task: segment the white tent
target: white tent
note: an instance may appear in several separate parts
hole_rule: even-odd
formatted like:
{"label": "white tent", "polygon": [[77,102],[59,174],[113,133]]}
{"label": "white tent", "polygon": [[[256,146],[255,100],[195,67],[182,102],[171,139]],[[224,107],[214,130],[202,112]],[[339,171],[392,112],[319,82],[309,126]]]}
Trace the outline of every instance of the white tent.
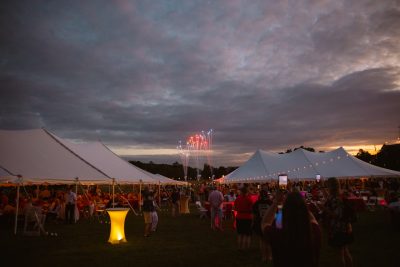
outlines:
{"label": "white tent", "polygon": [[149,184],[174,185],[187,185],[187,182],[173,180],[162,175],[158,174],[153,174],[135,166],[121,158],[100,142],[84,143],[80,143],[78,144],[70,142],[55,136],[60,142],[87,161],[91,164],[95,166],[110,177],[116,179],[116,182],[126,184],[140,184],[138,183]]}
{"label": "white tent", "polygon": [[[109,183],[111,180],[106,174],[71,151],[61,143],[52,135],[43,129],[37,129],[33,130],[13,131],[0,130],[0,166],[10,174],[23,176],[20,182],[27,183],[75,183],[77,177],[81,183],[92,183],[105,182]],[[2,177],[6,177],[8,173],[3,173]]]}
{"label": "white tent", "polygon": [[83,143],[76,144],[60,138],[56,137],[59,141],[86,161],[100,170],[110,178],[114,178],[117,183],[124,184],[137,184],[141,183],[148,184],[158,184],[158,180],[154,179],[153,175],[129,163],[115,154],[103,144],[99,142]]}
{"label": "white tent", "polygon": [[379,177],[391,177],[400,176],[400,172],[378,167],[367,163],[356,158],[348,153],[341,147],[339,149],[324,153],[318,153],[312,152],[302,149],[295,150],[294,152],[283,154],[274,153],[257,150],[250,159],[237,169],[221,179],[220,182],[225,183],[263,182],[266,182],[278,179],[279,174],[286,174],[290,180],[315,180],[317,175],[327,178],[331,177],[344,178]]}
{"label": "white tent", "polygon": [[63,184],[69,184],[78,182],[83,183],[110,183],[111,179],[104,173],[67,148],[52,135],[43,129],[34,129],[36,130],[12,131],[0,130],[0,164],[2,171],[0,175],[2,182],[6,179],[10,178],[10,174],[16,177],[10,181],[17,185],[17,196],[14,232],[16,235],[17,229],[20,185],[26,183],[40,184],[40,183]]}

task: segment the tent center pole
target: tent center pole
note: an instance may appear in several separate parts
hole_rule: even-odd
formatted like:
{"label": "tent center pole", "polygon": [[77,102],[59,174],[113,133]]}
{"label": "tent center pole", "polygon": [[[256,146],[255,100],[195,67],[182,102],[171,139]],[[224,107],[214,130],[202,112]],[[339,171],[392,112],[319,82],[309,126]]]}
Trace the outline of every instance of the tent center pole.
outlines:
{"label": "tent center pole", "polygon": [[142,188],[142,180],[140,180],[139,185],[139,210],[141,213],[141,208],[142,196],[141,197],[142,192],[141,194]]}
{"label": "tent center pole", "polygon": [[112,178],[112,206],[114,209],[115,205],[115,200],[114,202],[115,198],[115,178]]}
{"label": "tent center pole", "polygon": [[15,236],[17,232],[18,220],[19,206],[20,190],[20,183],[18,182],[17,188],[16,205],[15,221],[14,228],[14,234]]}

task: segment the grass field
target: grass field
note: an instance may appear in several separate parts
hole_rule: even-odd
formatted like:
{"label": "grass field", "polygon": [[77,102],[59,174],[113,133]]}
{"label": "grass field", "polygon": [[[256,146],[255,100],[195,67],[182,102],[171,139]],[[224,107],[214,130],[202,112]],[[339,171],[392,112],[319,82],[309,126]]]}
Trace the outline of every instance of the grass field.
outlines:
{"label": "grass field", "polygon": [[[126,222],[125,228],[127,243],[116,245],[111,245],[107,243],[110,225],[102,223],[95,219],[82,220],[74,225],[49,223],[44,226],[48,232],[57,232],[58,236],[27,237],[22,235],[20,230],[16,237],[12,233],[12,225],[2,225],[0,231],[1,242],[0,246],[2,266],[7,266],[2,263],[12,263],[17,266],[114,266],[231,266],[268,266],[260,261],[260,255],[258,249],[258,240],[254,237],[251,250],[247,252],[241,252],[236,249],[236,234],[232,228],[232,220],[224,221],[225,231],[216,233],[209,228],[209,220],[200,220],[197,214],[193,209],[193,213],[173,218],[165,211],[161,212],[158,231],[148,239],[143,236],[143,218],[129,213]],[[358,222],[353,225],[356,239],[351,249],[354,258],[355,266],[400,266],[398,258],[400,251],[400,232],[395,230],[391,227],[387,211],[380,210],[373,212],[366,212],[360,213]],[[320,266],[339,266],[334,250],[328,247],[324,241],[323,245]]]}

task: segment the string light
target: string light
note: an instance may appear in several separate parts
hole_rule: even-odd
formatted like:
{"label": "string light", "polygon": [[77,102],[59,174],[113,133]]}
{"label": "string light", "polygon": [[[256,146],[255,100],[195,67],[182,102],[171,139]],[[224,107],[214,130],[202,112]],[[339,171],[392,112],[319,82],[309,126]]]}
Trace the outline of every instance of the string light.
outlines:
{"label": "string light", "polygon": [[[269,176],[272,180],[272,177],[276,177],[278,174],[285,173],[285,171],[278,171],[280,172],[268,173],[267,175],[263,176],[259,176],[255,178],[245,178],[244,180],[240,179],[236,180],[237,182],[253,180],[259,180],[263,178],[268,178]],[[308,169],[309,168],[314,168],[314,165],[317,166],[319,166],[319,164],[333,163],[336,160],[340,160],[343,158],[340,156],[338,156],[334,158],[330,158],[328,162],[324,160],[320,162],[316,162],[313,164],[315,165],[311,164],[308,166],[303,166],[303,169],[304,171]],[[300,171],[301,167],[297,167],[299,168],[294,168],[292,172]],[[290,173],[292,171],[288,170],[287,169],[286,173]],[[351,155],[347,154],[346,155],[347,158]]]}

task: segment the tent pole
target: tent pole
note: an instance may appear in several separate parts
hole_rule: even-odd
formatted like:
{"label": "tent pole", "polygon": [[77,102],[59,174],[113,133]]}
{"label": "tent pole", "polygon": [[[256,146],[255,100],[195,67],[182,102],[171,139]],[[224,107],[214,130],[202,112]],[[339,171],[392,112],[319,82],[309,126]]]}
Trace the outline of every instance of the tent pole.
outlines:
{"label": "tent pole", "polygon": [[112,206],[114,209],[115,205],[115,201],[114,203],[115,197],[115,178],[112,178]]}
{"label": "tent pole", "polygon": [[15,236],[17,232],[18,220],[19,206],[20,190],[20,182],[18,182],[17,188],[16,205],[15,221],[14,228],[14,234]]}
{"label": "tent pole", "polygon": [[75,194],[78,195],[78,177],[76,177],[75,180]]}
{"label": "tent pole", "polygon": [[142,184],[142,180],[140,180],[139,183],[139,210],[141,213],[141,200],[142,202],[141,196]]}

